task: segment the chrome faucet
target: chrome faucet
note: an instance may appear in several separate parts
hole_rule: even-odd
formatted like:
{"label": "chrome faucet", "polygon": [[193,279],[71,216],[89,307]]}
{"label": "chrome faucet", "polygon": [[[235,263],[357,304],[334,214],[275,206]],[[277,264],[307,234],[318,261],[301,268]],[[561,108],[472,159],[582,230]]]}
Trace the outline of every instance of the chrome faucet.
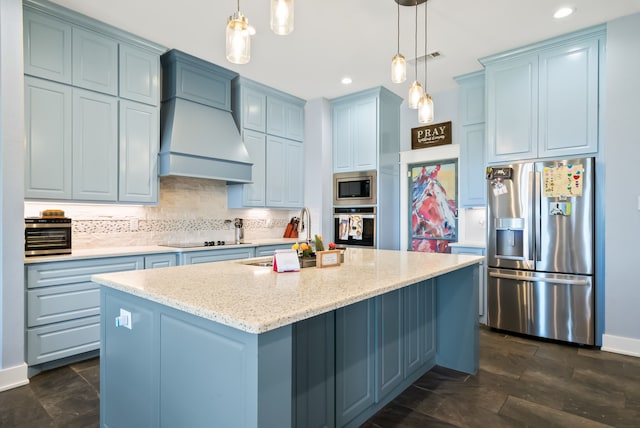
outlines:
{"label": "chrome faucet", "polygon": [[[306,239],[309,244],[311,241],[311,216],[310,211],[307,207],[303,207],[300,213],[300,221],[298,230],[299,234],[306,230],[305,229],[306,227],[307,237]],[[305,227],[305,224],[305,213],[307,218],[307,223]]]}

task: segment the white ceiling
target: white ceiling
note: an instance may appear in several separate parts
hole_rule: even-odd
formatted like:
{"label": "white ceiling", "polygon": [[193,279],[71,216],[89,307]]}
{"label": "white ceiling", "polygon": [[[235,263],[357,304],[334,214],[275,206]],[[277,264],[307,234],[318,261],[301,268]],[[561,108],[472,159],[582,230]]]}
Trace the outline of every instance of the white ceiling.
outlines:
{"label": "white ceiling", "polygon": [[[258,32],[252,39],[251,62],[245,65],[234,65],[225,60],[224,33],[227,18],[237,9],[236,0],[53,0],[59,4],[171,48],[176,48],[235,71],[242,75],[305,99],[330,98],[382,85],[404,97],[414,76],[413,66],[408,70],[408,82],[394,85],[390,80],[390,63],[397,46],[397,7],[394,0],[297,0],[295,6],[295,31],[287,36],[277,36],[269,30],[269,0],[240,0],[240,8]],[[640,11],[640,0],[428,0],[428,52],[441,51],[442,57],[428,62],[428,87],[430,94],[455,87],[452,77],[481,69],[477,59],[489,55],[604,22]],[[414,58],[415,7],[400,7],[401,28],[400,50],[408,60]],[[418,7],[418,57],[424,55],[424,4]],[[577,10],[575,14],[562,20],[552,18],[553,12],[562,5],[573,5]],[[340,83],[341,77],[349,75],[354,81],[348,87]],[[422,64],[418,71],[418,79],[423,82]]]}

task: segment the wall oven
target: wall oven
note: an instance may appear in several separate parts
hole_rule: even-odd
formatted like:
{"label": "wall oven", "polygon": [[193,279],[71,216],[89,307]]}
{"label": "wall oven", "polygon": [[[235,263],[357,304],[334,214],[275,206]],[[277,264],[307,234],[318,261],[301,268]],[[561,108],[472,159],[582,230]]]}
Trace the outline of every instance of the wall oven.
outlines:
{"label": "wall oven", "polygon": [[334,241],[336,245],[344,247],[376,247],[376,214],[375,207],[334,207]]}
{"label": "wall oven", "polygon": [[60,254],[71,254],[72,237],[71,226],[71,219],[63,217],[53,218],[31,217],[25,219],[25,232],[24,236],[25,252],[25,256],[51,255]]}
{"label": "wall oven", "polygon": [[334,174],[334,205],[375,205],[377,200],[376,193],[376,185],[377,175],[375,170],[366,171],[343,173],[338,173]]}

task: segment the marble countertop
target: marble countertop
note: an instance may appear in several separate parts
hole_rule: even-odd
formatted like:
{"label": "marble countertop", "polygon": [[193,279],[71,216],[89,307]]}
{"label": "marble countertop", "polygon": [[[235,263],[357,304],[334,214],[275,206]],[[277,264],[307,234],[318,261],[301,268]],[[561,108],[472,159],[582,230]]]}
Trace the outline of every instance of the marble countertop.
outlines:
{"label": "marble countertop", "polygon": [[171,247],[158,245],[140,246],[112,247],[106,247],[86,249],[73,249],[71,254],[61,255],[33,256],[24,258],[24,263],[29,264],[56,261],[63,261],[107,257],[129,256],[153,254],[166,253],[178,253],[209,250],[220,250],[247,247],[254,247],[268,245],[292,244],[296,242],[296,239],[288,238],[264,238],[250,240],[251,242],[243,244],[228,244],[220,246],[214,246],[186,248]]}
{"label": "marble countertop", "polygon": [[483,258],[478,256],[442,254],[353,248],[345,251],[345,261],[341,266],[322,268],[305,268],[298,272],[276,273],[271,267],[253,266],[245,263],[265,258],[250,259],[146,270],[131,271],[96,275],[92,277],[93,281],[182,311],[251,333],[262,333],[370,298],[405,286],[468,266],[482,262]]}

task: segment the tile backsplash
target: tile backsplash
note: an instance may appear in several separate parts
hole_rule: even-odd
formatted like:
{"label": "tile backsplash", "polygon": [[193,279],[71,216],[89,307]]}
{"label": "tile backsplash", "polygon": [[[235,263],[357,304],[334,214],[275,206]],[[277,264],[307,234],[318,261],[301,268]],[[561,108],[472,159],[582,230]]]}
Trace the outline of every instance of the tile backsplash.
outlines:
{"label": "tile backsplash", "polygon": [[38,216],[43,209],[63,209],[66,216],[72,218],[73,248],[88,248],[194,242],[209,240],[222,240],[230,242],[234,239],[233,219],[238,217],[244,219],[245,240],[282,237],[285,229],[291,217],[299,215],[299,211],[259,209],[228,209],[226,182],[194,178],[172,176],[160,178],[160,200],[157,206],[31,202],[25,202],[25,216]]}

